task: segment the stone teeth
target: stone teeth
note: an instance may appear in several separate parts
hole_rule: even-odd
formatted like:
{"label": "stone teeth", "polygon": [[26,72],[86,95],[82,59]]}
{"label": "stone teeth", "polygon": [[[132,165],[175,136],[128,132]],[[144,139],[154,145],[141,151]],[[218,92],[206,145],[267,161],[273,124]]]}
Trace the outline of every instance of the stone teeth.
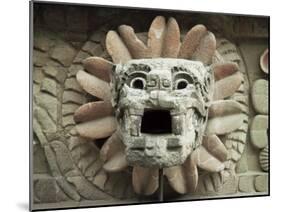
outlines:
{"label": "stone teeth", "polygon": [[179,115],[175,115],[173,116],[172,117],[172,130],[175,135],[180,135],[182,132],[183,131],[182,127],[183,123],[182,123],[183,121],[181,116]]}
{"label": "stone teeth", "polygon": [[140,135],[140,131],[141,127],[142,116],[134,115],[130,115],[130,132],[132,136],[138,136]]}

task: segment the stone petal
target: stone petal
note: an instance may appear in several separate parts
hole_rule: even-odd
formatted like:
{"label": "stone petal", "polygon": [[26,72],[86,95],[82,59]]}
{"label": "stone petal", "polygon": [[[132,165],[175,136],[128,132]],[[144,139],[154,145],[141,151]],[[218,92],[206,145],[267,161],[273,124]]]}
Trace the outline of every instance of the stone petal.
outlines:
{"label": "stone petal", "polygon": [[121,25],[118,29],[119,33],[130,52],[133,58],[137,59],[150,57],[150,52],[149,54],[148,49],[146,46],[136,35],[133,28],[129,26],[125,25]]}
{"label": "stone petal", "polygon": [[138,194],[149,195],[153,194],[157,189],[159,186],[159,179],[158,181],[159,176],[159,172],[157,168],[146,168],[138,166],[134,166],[133,168],[132,179],[134,191]]}
{"label": "stone petal", "polygon": [[200,146],[192,153],[191,157],[199,167],[210,172],[218,172],[222,171],[225,167],[224,164],[214,157],[202,146]]}
{"label": "stone petal", "polygon": [[216,117],[221,116],[219,117],[223,116],[240,113],[242,112],[242,107],[237,101],[231,100],[220,100],[212,102],[211,106],[209,107],[208,116],[210,118]]}
{"label": "stone petal", "polygon": [[90,73],[99,78],[107,82],[110,82],[110,78],[111,72],[113,65],[111,62],[100,57],[89,57],[83,61],[84,68]]}
{"label": "stone petal", "polygon": [[232,132],[233,131],[239,128],[243,123],[244,118],[244,114],[242,113],[238,114],[235,114],[219,117],[210,118],[208,121],[205,133],[207,134],[205,135],[212,135],[214,134],[221,135]]}
{"label": "stone petal", "polygon": [[112,58],[114,62],[114,63],[118,64],[119,63],[124,63],[132,59],[131,55],[124,43],[119,36],[115,31],[109,31],[106,36],[106,48],[109,54]]}
{"label": "stone petal", "polygon": [[266,49],[263,53],[260,58],[260,66],[263,72],[266,72],[264,73],[268,74],[268,49]]}
{"label": "stone petal", "polygon": [[232,96],[235,92],[240,86],[242,82],[243,79],[241,74],[238,72],[230,76],[224,78],[220,80],[215,82],[214,95],[213,99],[216,100],[223,99],[227,97]]}
{"label": "stone petal", "polygon": [[216,47],[216,39],[213,33],[209,32],[207,32],[207,34],[201,39],[200,43],[197,48],[193,55],[193,59],[199,61],[200,61],[204,64],[210,64],[215,53]]}
{"label": "stone petal", "polygon": [[223,58],[218,51],[219,50],[216,50],[212,59],[212,63],[215,64],[220,64],[224,62],[224,59]]}
{"label": "stone petal", "polygon": [[76,110],[74,114],[74,118],[75,122],[79,123],[80,122],[84,122],[100,118],[107,116],[113,115],[113,109],[111,103],[107,101],[97,101],[95,102],[90,102],[85,104],[81,106]]}
{"label": "stone petal", "polygon": [[268,81],[263,79],[258,79],[260,80],[256,80],[253,85],[251,95],[252,93],[252,100],[255,111],[261,114],[268,114]]}
{"label": "stone petal", "polygon": [[112,135],[112,134],[116,129],[116,118],[112,116],[108,116],[108,117],[103,118],[79,124],[76,125],[77,132],[81,135],[80,136],[93,139],[98,139],[108,137]]}
{"label": "stone petal", "polygon": [[197,166],[194,160],[192,160],[192,157],[189,157],[184,163],[183,165],[185,173],[185,175],[186,181],[185,179],[186,184],[186,188],[187,192],[193,192],[195,191],[198,184],[198,171]]}
{"label": "stone petal", "polygon": [[238,71],[239,69],[238,65],[236,63],[232,62],[226,62],[228,63],[223,62],[221,63],[219,63],[212,66],[212,69],[214,73],[215,80],[218,81],[224,78],[232,75]]}
{"label": "stone petal", "polygon": [[201,40],[205,35],[207,32],[207,30],[205,26],[203,25],[197,25],[195,26],[187,32],[186,36],[185,36],[181,46],[180,49],[178,57],[181,58],[190,59],[196,50],[199,45]]}
{"label": "stone petal", "polygon": [[268,144],[268,116],[262,115],[258,115],[253,118],[250,130],[250,135],[253,146],[259,149],[261,149],[265,148]]}
{"label": "stone petal", "polygon": [[207,150],[209,152],[215,157],[221,161],[223,162],[226,161],[228,154],[228,152],[224,145],[221,141],[216,135],[211,135],[213,136],[204,137],[203,140],[202,144]]}
{"label": "stone petal", "polygon": [[175,167],[164,168],[164,175],[167,177],[168,181],[173,189],[177,192],[181,194],[185,194],[187,192],[186,187],[186,179],[184,175],[184,171],[182,166],[173,166]]}
{"label": "stone petal", "polygon": [[111,93],[109,84],[102,80],[84,71],[81,70],[77,72],[76,77],[77,80],[81,87],[87,92],[92,95],[102,99],[105,100],[110,100],[111,98]]}
{"label": "stone petal", "polygon": [[124,146],[121,140],[119,133],[116,130],[106,141],[103,145],[100,151],[100,156],[101,158],[105,163],[109,158],[113,158],[111,157],[118,152],[123,151],[125,147]]}
{"label": "stone petal", "polygon": [[148,34],[148,47],[150,51],[151,55],[152,58],[161,57],[163,47],[163,43],[164,39],[166,25],[164,16],[157,16],[153,21],[150,27]]}
{"label": "stone petal", "polygon": [[125,154],[123,151],[120,151],[115,154],[103,165],[103,169],[108,172],[117,172],[125,169],[128,165]]}
{"label": "stone petal", "polygon": [[169,18],[167,25],[167,28],[164,39],[163,49],[162,53],[162,57],[171,58],[177,58],[180,46],[180,30],[177,21],[173,18]]}

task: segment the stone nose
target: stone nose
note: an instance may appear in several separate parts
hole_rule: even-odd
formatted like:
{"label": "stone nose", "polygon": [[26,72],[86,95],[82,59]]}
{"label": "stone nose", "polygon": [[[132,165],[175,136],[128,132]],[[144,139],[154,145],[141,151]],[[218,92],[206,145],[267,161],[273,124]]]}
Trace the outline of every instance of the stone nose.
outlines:
{"label": "stone nose", "polygon": [[159,106],[163,108],[168,108],[170,109],[175,107],[176,106],[175,103],[174,98],[170,96],[169,92],[168,92],[165,90],[154,90],[150,91],[150,96],[151,102],[155,104],[155,106]]}

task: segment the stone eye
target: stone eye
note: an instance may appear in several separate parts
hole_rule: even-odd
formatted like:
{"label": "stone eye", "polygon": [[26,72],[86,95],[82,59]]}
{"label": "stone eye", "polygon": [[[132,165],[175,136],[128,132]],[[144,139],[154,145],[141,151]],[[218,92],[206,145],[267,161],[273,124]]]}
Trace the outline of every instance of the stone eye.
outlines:
{"label": "stone eye", "polygon": [[188,86],[188,81],[185,79],[180,79],[176,81],[176,86],[175,87],[177,90],[184,89]]}
{"label": "stone eye", "polygon": [[139,77],[137,78],[132,79],[131,84],[130,82],[130,87],[137,89],[144,89],[146,85],[146,82],[144,78]]}
{"label": "stone eye", "polygon": [[179,90],[187,88],[189,85],[194,83],[193,79],[189,74],[181,72],[181,73],[176,74],[174,77],[174,89]]}

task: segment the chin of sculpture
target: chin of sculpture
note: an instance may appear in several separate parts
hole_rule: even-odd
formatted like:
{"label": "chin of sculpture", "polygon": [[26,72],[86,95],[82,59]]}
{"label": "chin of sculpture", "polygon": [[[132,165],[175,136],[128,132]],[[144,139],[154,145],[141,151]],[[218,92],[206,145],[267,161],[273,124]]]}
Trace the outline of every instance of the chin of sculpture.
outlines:
{"label": "chin of sculpture", "polygon": [[[236,63],[224,61],[216,49],[216,37],[202,25],[197,25],[188,31],[181,42],[179,28],[175,18],[170,18],[166,24],[165,17],[160,16],[155,18],[145,38],[139,39],[131,27],[123,25],[118,28],[119,34],[114,31],[109,31],[106,37],[106,48],[113,62],[97,57],[90,57],[84,61],[85,70],[77,72],[77,80],[85,91],[102,100],[95,102],[90,102],[80,107],[76,112],[74,118],[77,122],[76,128],[80,136],[93,139],[108,138],[101,149],[100,156],[103,161],[103,169],[108,172],[117,172],[132,166],[132,181],[135,192],[144,195],[151,195],[159,188],[159,169],[163,169],[163,173],[174,190],[182,194],[195,191],[198,183],[198,168],[214,173],[219,173],[221,180],[228,174],[224,163],[229,155],[218,135],[228,134],[242,126],[244,117],[240,103],[230,98],[243,83],[243,78]],[[92,117],[91,121],[79,123],[79,117]]]}

